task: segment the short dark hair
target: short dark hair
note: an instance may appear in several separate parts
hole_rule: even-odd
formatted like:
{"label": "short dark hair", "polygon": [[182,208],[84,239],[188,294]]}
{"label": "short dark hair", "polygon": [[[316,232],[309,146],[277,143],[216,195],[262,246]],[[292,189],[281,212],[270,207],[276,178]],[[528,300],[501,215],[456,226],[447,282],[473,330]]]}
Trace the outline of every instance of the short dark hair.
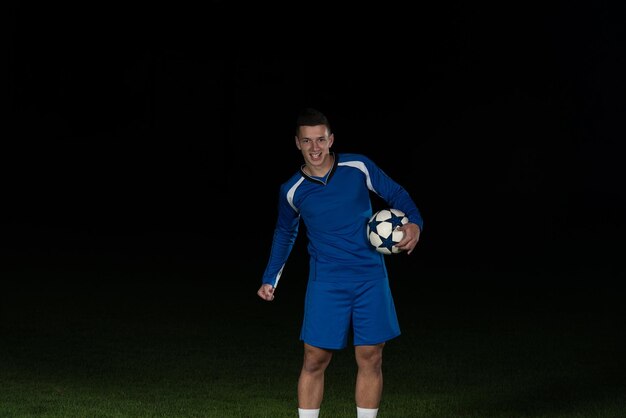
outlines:
{"label": "short dark hair", "polygon": [[296,137],[299,133],[299,128],[302,126],[310,126],[325,125],[330,133],[331,131],[332,133],[330,124],[325,114],[314,108],[308,107],[301,110],[298,114],[296,120]]}

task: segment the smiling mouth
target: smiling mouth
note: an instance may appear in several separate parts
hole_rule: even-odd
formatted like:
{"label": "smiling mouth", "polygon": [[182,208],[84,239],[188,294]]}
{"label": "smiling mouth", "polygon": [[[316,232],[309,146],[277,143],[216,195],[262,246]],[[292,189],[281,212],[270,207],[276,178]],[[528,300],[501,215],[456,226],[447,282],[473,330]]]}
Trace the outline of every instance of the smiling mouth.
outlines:
{"label": "smiling mouth", "polygon": [[308,155],[310,155],[312,159],[319,159],[321,157],[322,153],[320,152],[316,153],[312,153]]}

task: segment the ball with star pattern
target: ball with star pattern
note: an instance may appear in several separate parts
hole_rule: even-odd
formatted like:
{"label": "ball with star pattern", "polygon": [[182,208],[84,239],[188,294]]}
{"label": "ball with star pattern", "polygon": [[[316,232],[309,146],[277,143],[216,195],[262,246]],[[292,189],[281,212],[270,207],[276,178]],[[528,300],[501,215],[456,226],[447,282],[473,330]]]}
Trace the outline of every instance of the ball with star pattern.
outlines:
{"label": "ball with star pattern", "polygon": [[405,224],[409,221],[404,212],[394,208],[385,208],[378,211],[372,215],[367,224],[367,234],[370,244],[379,252],[385,255],[396,254],[402,251],[395,246],[404,236],[404,232],[396,230],[398,227]]}

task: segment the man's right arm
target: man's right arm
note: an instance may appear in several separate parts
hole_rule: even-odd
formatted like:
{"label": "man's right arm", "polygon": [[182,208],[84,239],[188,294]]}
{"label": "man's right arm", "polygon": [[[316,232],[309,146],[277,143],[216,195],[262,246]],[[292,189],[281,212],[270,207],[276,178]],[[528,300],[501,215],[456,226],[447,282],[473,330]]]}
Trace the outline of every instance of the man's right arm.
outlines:
{"label": "man's right arm", "polygon": [[278,208],[278,215],[274,231],[269,259],[262,278],[262,284],[270,284],[274,289],[277,285],[285,265],[295,242],[298,233],[300,216],[289,204],[286,197],[286,193],[281,190]]}

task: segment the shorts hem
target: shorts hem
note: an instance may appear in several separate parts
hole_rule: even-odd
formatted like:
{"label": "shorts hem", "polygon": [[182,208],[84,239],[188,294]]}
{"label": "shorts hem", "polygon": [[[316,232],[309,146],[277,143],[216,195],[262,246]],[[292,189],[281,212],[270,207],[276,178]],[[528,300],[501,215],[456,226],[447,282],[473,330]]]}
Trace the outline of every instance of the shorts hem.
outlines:
{"label": "shorts hem", "polygon": [[346,345],[339,346],[335,346],[328,344],[318,343],[310,341],[304,340],[306,339],[301,339],[303,342],[314,347],[327,350],[340,350],[344,349],[348,346]]}
{"label": "shorts hem", "polygon": [[397,333],[385,338],[377,340],[374,342],[367,342],[359,341],[358,343],[356,342],[353,343],[354,346],[373,345],[377,345],[389,341],[398,337],[402,334],[401,333]]}

